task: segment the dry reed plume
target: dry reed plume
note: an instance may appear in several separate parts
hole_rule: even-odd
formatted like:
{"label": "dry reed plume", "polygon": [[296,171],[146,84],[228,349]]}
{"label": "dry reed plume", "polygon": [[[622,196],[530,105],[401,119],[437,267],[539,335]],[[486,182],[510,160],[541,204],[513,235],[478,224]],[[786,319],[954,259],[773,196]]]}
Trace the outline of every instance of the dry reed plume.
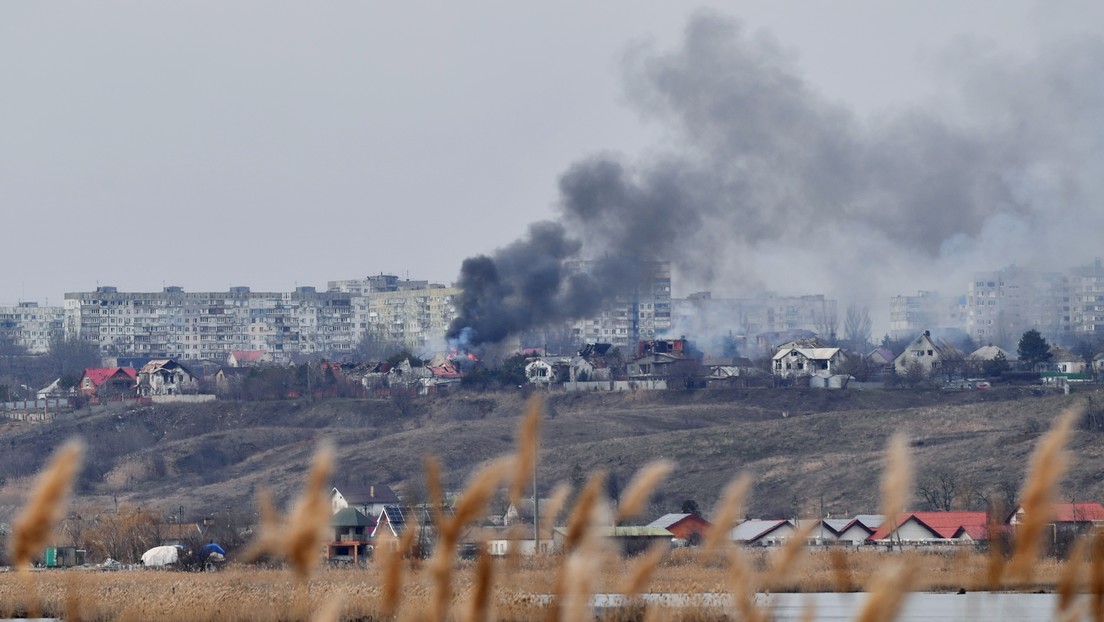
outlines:
{"label": "dry reed plume", "polygon": [[632,599],[643,592],[655,571],[667,553],[668,547],[663,543],[657,543],[649,548],[646,552],[638,557],[632,565],[621,588],[621,592],[628,599]]}
{"label": "dry reed plume", "polygon": [[1065,564],[1061,570],[1055,592],[1058,596],[1057,611],[1060,617],[1069,612],[1074,602],[1075,597],[1081,588],[1081,577],[1084,558],[1089,546],[1089,538],[1084,535],[1077,538],[1069,553]]}
{"label": "dry reed plume", "polygon": [[517,505],[534,472],[539,444],[539,430],[541,414],[543,407],[543,400],[539,393],[533,395],[527,402],[524,415],[519,426],[518,435],[515,472],[510,491],[510,502]]}
{"label": "dry reed plume", "polygon": [[540,529],[544,532],[549,532],[562,512],[571,493],[571,486],[565,483],[560,483],[554,487],[549,497],[542,507],[543,512],[540,521]]}
{"label": "dry reed plume", "polygon": [[780,551],[775,553],[771,571],[765,581],[765,585],[770,589],[777,589],[793,571],[797,561],[804,550],[805,544],[817,525],[817,521],[807,521],[802,525],[786,540]]}
{"label": "dry reed plume", "polygon": [[662,459],[650,462],[640,469],[630,482],[622,496],[618,509],[618,520],[622,520],[635,517],[642,511],[656,488],[666,477],[674,467],[674,463],[668,460]]}
{"label": "dry reed plume", "polygon": [[1011,576],[1025,583],[1030,581],[1042,544],[1042,536],[1047,524],[1051,522],[1057,483],[1065,472],[1068,465],[1068,458],[1064,448],[1074,422],[1082,413],[1083,407],[1078,409],[1071,408],[1058,417],[1051,429],[1043,436],[1032,455],[1020,499],[1024,518],[1017,528],[1013,555],[1008,568]]}
{"label": "dry reed plume", "polygon": [[728,535],[744,511],[744,504],[751,485],[751,476],[745,473],[737,477],[726,486],[714,510],[712,523],[706,532],[704,547],[707,552],[715,551],[723,542],[727,541]]}
{"label": "dry reed plume", "polygon": [[477,560],[475,581],[469,601],[467,618],[468,622],[489,622],[492,618],[492,600],[494,584],[493,575],[493,560],[484,546],[480,552]]}
{"label": "dry reed plume", "polygon": [[886,457],[886,465],[881,484],[882,513],[885,518],[889,534],[898,528],[899,513],[903,511],[909,502],[912,487],[913,473],[906,438],[903,433],[896,433],[891,438],[887,448]]}
{"label": "dry reed plume", "polygon": [[38,477],[26,505],[13,523],[11,537],[11,554],[14,566],[20,569],[30,568],[32,559],[43,550],[64,512],[64,503],[72,487],[73,478],[79,470],[83,453],[83,443],[77,440],[70,440],[59,448],[44,471]]}
{"label": "dry reed plume", "polygon": [[1104,530],[1097,529],[1093,535],[1090,547],[1091,560],[1092,560],[1090,572],[1090,587],[1089,592],[1091,596],[1090,608],[1092,619],[1099,622],[1104,621]]}
{"label": "dry reed plume", "polygon": [[899,560],[885,565],[877,575],[866,599],[856,618],[856,622],[890,622],[898,616],[905,599],[910,592],[915,574],[913,566],[903,560]]}
{"label": "dry reed plume", "polygon": [[289,513],[287,521],[282,524],[267,494],[263,491],[258,500],[262,519],[261,532],[256,542],[245,554],[243,558],[251,560],[267,553],[285,559],[300,582],[306,581],[319,560],[319,553],[331,516],[331,505],[325,494],[325,489],[333,469],[333,449],[329,443],[322,443],[316,452],[302,492]]}
{"label": "dry reed plume", "polygon": [[452,586],[451,575],[453,567],[453,558],[462,528],[481,516],[488,502],[508,474],[513,464],[512,460],[498,459],[484,466],[473,476],[472,480],[461,494],[454,507],[454,516],[450,517],[439,514],[437,529],[437,543],[429,564],[430,571],[434,579],[434,597],[431,603],[431,618],[435,620],[445,620],[452,597]]}

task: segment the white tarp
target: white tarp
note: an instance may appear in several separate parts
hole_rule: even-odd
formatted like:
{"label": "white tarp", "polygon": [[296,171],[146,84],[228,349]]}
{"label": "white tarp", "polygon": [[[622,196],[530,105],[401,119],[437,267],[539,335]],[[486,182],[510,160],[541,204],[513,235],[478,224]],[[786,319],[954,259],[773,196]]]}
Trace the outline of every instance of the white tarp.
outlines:
{"label": "white tarp", "polygon": [[141,555],[141,562],[148,567],[157,567],[172,564],[177,562],[179,557],[179,548],[175,546],[160,546],[149,549]]}

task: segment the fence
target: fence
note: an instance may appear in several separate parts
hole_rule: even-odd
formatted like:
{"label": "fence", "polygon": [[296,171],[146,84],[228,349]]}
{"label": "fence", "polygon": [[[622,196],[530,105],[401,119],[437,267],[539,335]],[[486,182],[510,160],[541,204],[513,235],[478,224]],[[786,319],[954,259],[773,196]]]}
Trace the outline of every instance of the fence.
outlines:
{"label": "fence", "polygon": [[50,398],[48,399],[26,400],[10,401],[0,403],[0,411],[20,411],[35,410],[39,411],[52,409],[65,408],[69,408],[69,402],[68,398]]}

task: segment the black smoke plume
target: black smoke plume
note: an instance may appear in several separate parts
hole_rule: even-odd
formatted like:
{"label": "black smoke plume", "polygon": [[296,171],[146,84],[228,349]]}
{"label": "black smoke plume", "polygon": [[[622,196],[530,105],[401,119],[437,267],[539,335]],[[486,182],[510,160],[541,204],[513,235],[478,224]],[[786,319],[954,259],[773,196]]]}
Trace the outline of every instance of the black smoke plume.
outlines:
{"label": "black smoke plume", "polygon": [[[681,47],[666,53],[643,47],[627,55],[626,89],[638,110],[667,129],[671,140],[656,152],[633,160],[605,153],[574,163],[560,178],[559,219],[534,225],[526,237],[491,255],[467,259],[462,266],[460,314],[448,333],[473,345],[497,341],[526,329],[591,314],[635,277],[624,267],[634,258],[671,260],[681,283],[747,293],[758,288],[856,298],[888,296],[944,285],[951,294],[964,292],[971,271],[994,269],[1011,262],[1071,264],[1093,256],[1091,232],[1100,228],[1104,146],[1104,43],[1099,37],[1044,43],[1040,57],[1028,61],[977,56],[969,47],[947,55],[947,74],[958,86],[954,100],[862,119],[841,105],[827,100],[806,83],[788,54],[768,36],[749,36],[736,21],[705,13],[690,20]],[[567,268],[572,259],[601,258],[597,272],[582,275]]]}

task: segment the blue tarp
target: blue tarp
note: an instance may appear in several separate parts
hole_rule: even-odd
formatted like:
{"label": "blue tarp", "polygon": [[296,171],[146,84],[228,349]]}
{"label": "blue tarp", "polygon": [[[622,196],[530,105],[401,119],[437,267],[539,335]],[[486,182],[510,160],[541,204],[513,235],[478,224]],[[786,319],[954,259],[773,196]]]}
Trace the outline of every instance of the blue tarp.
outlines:
{"label": "blue tarp", "polygon": [[225,556],[226,554],[225,550],[218,544],[213,542],[205,545],[204,548],[207,552],[216,553]]}

